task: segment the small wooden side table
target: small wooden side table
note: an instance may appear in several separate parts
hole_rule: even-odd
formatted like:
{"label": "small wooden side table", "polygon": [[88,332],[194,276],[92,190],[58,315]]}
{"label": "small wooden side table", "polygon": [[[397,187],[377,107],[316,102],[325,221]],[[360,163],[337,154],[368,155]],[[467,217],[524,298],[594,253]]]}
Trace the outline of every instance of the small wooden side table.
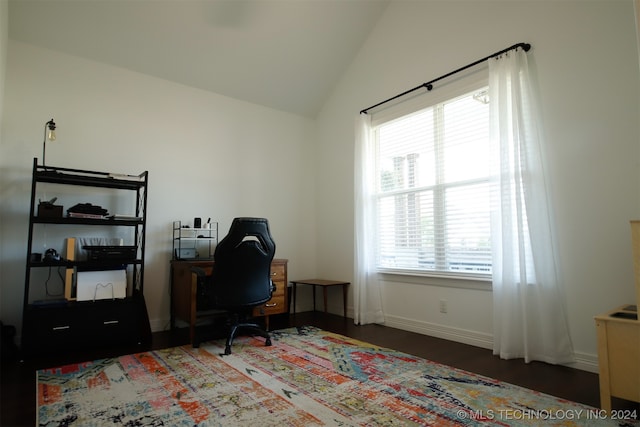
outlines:
{"label": "small wooden side table", "polygon": [[297,284],[308,285],[313,286],[313,307],[315,312],[316,306],[316,286],[320,286],[323,290],[324,312],[327,313],[327,289],[332,286],[342,286],[343,292],[343,316],[347,318],[347,295],[349,282],[318,279],[306,279],[302,280],[291,281],[293,294],[293,314],[295,314],[296,302],[296,290]]}

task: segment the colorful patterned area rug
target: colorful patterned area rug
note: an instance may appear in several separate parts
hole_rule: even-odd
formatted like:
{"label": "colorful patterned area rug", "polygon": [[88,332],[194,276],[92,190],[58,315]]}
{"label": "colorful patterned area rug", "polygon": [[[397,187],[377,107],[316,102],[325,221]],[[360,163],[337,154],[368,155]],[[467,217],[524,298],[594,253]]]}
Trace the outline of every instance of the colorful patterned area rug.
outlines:
{"label": "colorful patterned area rug", "polygon": [[609,419],[599,410],[402,353],[310,327],[287,329],[273,332],[273,346],[266,347],[262,338],[239,337],[234,343],[232,355],[222,356],[224,342],[209,342],[194,350],[190,345],[37,371],[38,425],[43,426],[285,426],[466,426],[497,425],[510,426],[555,425],[565,426],[634,425],[634,421],[624,422]]}

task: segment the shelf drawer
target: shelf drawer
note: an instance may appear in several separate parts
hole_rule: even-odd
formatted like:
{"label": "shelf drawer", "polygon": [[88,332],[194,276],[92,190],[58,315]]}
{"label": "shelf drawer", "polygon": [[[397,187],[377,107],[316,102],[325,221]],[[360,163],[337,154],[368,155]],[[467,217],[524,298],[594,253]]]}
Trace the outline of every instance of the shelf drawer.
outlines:
{"label": "shelf drawer", "polygon": [[87,334],[89,330],[85,322],[80,318],[70,311],[57,309],[37,309],[30,312],[25,325],[26,336],[30,338],[30,344],[41,348],[60,349],[76,345],[83,335]]}
{"label": "shelf drawer", "polygon": [[118,341],[131,342],[136,341],[137,333],[137,321],[136,312],[129,306],[123,306],[118,311],[104,312],[99,312],[95,315],[90,317],[87,321],[94,333],[101,341],[108,342],[114,342]]}

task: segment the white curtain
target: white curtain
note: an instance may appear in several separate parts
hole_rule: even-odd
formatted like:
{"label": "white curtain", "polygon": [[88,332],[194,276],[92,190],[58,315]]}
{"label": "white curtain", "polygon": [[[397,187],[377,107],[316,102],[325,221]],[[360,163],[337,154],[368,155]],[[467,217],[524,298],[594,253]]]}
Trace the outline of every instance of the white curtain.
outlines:
{"label": "white curtain", "polygon": [[354,291],[354,324],[384,323],[380,286],[375,268],[375,239],[377,234],[375,217],[371,214],[376,211],[373,207],[373,190],[372,186],[375,181],[374,157],[375,151],[371,128],[371,120],[369,115],[360,114],[356,120],[355,163],[355,215],[354,219],[355,227],[355,266],[353,287]]}
{"label": "white curtain", "polygon": [[558,277],[550,204],[543,167],[542,134],[533,85],[525,51],[518,49],[489,61],[489,74],[490,114],[494,186],[492,201],[493,305],[494,317],[493,325],[494,353],[502,358],[524,358],[527,363],[534,360],[557,364],[575,361],[563,304],[564,298]]}

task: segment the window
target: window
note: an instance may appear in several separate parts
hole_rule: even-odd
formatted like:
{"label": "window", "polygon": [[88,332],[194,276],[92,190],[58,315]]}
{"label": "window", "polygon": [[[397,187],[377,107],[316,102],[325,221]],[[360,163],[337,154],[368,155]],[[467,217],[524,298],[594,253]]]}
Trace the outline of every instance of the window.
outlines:
{"label": "window", "polygon": [[489,162],[489,109],[486,86],[474,91],[378,125],[374,129],[376,148],[376,175],[377,179],[375,195],[377,206],[377,266],[382,271],[398,271],[463,276],[489,276],[491,272]]}

